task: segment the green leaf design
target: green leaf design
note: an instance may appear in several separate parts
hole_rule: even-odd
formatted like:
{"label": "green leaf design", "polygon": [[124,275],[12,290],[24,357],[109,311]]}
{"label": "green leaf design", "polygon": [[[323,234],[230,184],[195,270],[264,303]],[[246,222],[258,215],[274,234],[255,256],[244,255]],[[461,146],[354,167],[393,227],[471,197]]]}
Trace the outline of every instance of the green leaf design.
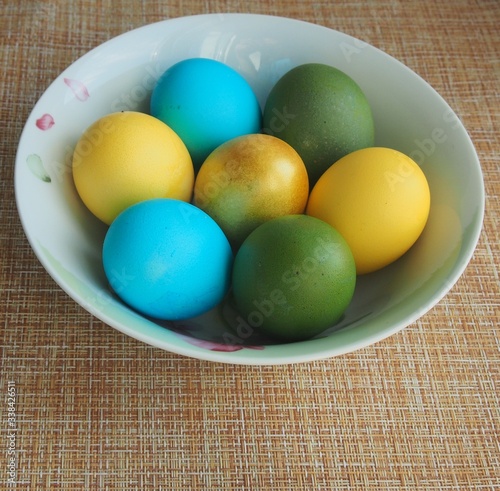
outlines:
{"label": "green leaf design", "polygon": [[31,172],[38,178],[44,182],[50,183],[51,179],[44,167],[41,159],[39,155],[35,154],[30,154],[26,159],[27,164]]}

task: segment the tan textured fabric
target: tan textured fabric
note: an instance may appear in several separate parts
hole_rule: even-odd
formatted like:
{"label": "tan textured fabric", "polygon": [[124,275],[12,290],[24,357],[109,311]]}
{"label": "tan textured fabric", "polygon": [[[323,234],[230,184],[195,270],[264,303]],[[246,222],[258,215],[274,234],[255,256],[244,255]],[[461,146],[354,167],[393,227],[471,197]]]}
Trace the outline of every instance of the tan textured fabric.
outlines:
{"label": "tan textured fabric", "polygon": [[[1,118],[0,169],[1,313],[0,317],[2,448],[0,455],[2,489],[8,489],[9,451],[8,396],[13,386],[17,392],[16,489],[202,490],[213,489],[273,490],[500,490],[500,442],[499,225],[500,3],[496,0],[459,0],[451,2],[424,0],[347,2],[287,0],[260,0],[249,3],[236,0],[131,1],[2,0],[0,14]],[[249,12],[273,14],[310,21],[345,32],[381,48],[416,71],[441,93],[465,124],[475,144],[483,167],[487,198],[484,229],[475,254],[464,275],[445,298],[426,315],[399,334],[372,346],[340,358],[298,365],[270,367],[227,366],[182,357],[136,342],[98,321],[68,298],[47,274],[32,253],[18,220],[13,189],[13,168],[17,144],[26,118],[50,82],[66,67],[90,49],[123,32],[162,19],[209,12]]]}

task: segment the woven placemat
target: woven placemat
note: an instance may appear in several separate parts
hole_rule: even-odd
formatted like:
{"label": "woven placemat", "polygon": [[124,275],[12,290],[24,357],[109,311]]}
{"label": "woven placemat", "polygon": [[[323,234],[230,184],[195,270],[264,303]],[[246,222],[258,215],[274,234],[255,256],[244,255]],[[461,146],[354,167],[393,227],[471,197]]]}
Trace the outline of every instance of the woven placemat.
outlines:
{"label": "woven placemat", "polygon": [[[0,14],[1,120],[0,168],[1,314],[1,340],[2,440],[0,489],[237,490],[489,490],[500,489],[500,442],[499,229],[499,151],[500,5],[497,0],[459,0],[452,2],[382,0],[339,4],[327,1],[267,0],[251,4],[238,1],[124,1],[119,4],[103,0],[33,2],[2,0]],[[296,365],[267,367],[234,366],[200,361],[165,352],[131,339],[97,320],[69,299],[46,273],[31,251],[18,219],[13,186],[15,152],[25,120],[48,85],[64,68],[95,46],[130,29],[167,18],[201,13],[230,11],[263,13],[297,18],[340,30],[378,47],[405,63],[441,93],[465,124],[476,147],[483,169],[487,200],[484,229],[473,258],[461,279],[435,308],[405,330],[375,345],[338,358]]]}

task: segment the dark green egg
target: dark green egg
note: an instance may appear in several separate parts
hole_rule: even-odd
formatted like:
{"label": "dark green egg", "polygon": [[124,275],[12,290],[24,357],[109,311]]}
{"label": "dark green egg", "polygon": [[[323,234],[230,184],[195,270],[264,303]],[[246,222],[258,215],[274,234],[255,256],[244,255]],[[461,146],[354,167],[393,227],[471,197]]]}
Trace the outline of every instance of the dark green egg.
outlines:
{"label": "dark green egg", "polygon": [[283,216],[271,219],[257,227],[245,240],[235,256],[232,273],[233,295],[240,314],[246,323],[264,333],[282,341],[290,342],[308,339],[322,332],[339,321],[352,300],[356,282],[356,267],[352,253],[346,241],[337,230],[322,220],[306,215]]}
{"label": "dark green egg", "polygon": [[280,78],[271,91],[266,101],[263,117],[264,132],[276,136],[291,145],[301,156],[308,171],[311,189],[321,175],[335,162],[347,154],[359,149],[374,146],[374,124],[371,109],[366,97],[356,82],[343,72],[331,66],[317,63],[310,63],[295,67]]}

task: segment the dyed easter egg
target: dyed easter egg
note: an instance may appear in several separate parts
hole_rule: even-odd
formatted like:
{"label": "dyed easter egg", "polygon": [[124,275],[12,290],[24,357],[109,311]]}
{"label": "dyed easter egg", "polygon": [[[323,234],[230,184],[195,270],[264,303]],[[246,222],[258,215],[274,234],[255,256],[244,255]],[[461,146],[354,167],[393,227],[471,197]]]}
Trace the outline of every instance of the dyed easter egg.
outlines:
{"label": "dyed easter egg", "polygon": [[195,169],[199,168],[207,156],[218,146],[228,140],[241,135],[261,132],[261,108],[251,87],[242,75],[224,63],[215,60],[203,58],[190,58],[177,63],[166,70],[157,82],[152,94],[150,104],[150,113],[171,127],[181,138],[190,152]]}
{"label": "dyed easter egg", "polygon": [[188,203],[178,200],[161,198],[143,201],[128,208],[113,221],[106,234],[103,246],[103,264],[105,273],[111,287],[124,302],[142,314],[158,319],[179,320],[197,316],[211,309],[222,300],[229,288],[233,255],[228,241],[216,222],[200,209]]}

